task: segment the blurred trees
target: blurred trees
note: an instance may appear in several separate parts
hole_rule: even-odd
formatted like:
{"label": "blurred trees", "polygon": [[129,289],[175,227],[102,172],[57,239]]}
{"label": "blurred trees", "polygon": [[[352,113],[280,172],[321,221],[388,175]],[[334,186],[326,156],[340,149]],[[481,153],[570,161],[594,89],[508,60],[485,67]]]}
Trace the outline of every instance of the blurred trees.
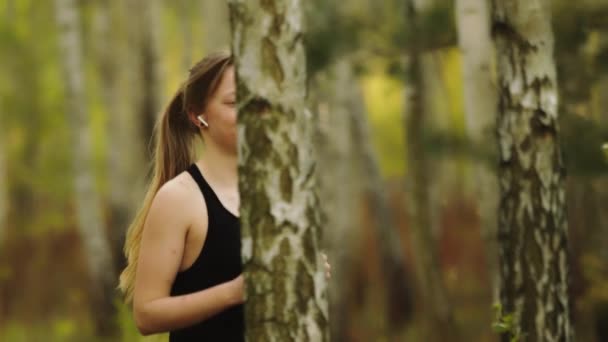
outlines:
{"label": "blurred trees", "polygon": [[[9,202],[8,184],[6,174],[6,150],[5,141],[4,137],[0,137],[0,250],[2,250],[2,246],[6,232],[7,222],[8,200]],[[0,112],[0,130],[2,127],[2,115],[5,115]]]}
{"label": "blurred trees", "polygon": [[[496,112],[497,96],[495,84],[492,79],[493,59],[493,48],[490,35],[489,18],[489,3],[485,0],[457,0],[456,5],[456,12],[459,48],[462,62],[462,83],[464,103],[464,114],[466,125],[466,135],[471,144],[490,150],[487,146],[494,146],[494,123],[496,119]],[[498,300],[498,286],[497,223],[498,185],[495,166],[490,164],[484,158],[472,158],[472,164],[468,174],[470,186],[473,190],[466,195],[477,202],[480,223],[485,245],[486,261],[491,285],[493,289],[492,300]]]}
{"label": "blurred trees", "polygon": [[104,232],[100,199],[95,187],[94,165],[93,160],[91,127],[89,117],[89,109],[87,104],[85,79],[83,66],[82,35],[80,12],[75,1],[71,0],[55,0],[56,19],[59,29],[59,42],[63,60],[62,65],[66,88],[66,109],[67,121],[70,126],[70,142],[72,149],[72,163],[71,174],[75,182],[73,187],[76,206],[77,225],[84,248],[85,257],[90,276],[89,280],[88,293],[96,313],[95,318],[95,332],[99,336],[107,337],[116,335],[116,328],[114,323],[113,292],[115,285],[113,268],[109,245]]}
{"label": "blurred trees", "polygon": [[456,341],[459,339],[455,325],[451,306],[444,286],[433,233],[432,205],[429,192],[432,180],[431,167],[429,162],[428,153],[424,147],[428,126],[430,111],[427,106],[429,93],[425,89],[423,81],[424,74],[427,70],[422,60],[422,46],[421,41],[425,41],[429,32],[423,31],[419,24],[425,10],[433,7],[432,2],[413,1],[406,2],[407,30],[410,39],[407,44],[405,79],[405,102],[403,118],[406,129],[407,158],[408,170],[407,176],[408,216],[411,223],[412,247],[414,252],[417,277],[417,289],[420,293],[425,327],[425,340],[434,341],[443,341],[448,339]]}
{"label": "blurred trees", "polygon": [[378,242],[378,248],[383,278],[385,283],[385,297],[389,331],[389,336],[407,324],[412,315],[413,307],[413,287],[401,238],[399,234],[399,227],[390,206],[390,199],[385,190],[385,186],[383,181],[377,156],[372,145],[368,116],[363,100],[363,92],[360,85],[353,79],[349,84],[352,89],[352,94],[345,108],[350,111],[350,117],[355,150],[359,152],[358,167],[362,173],[362,182],[365,188],[370,207],[369,211],[374,224]]}
{"label": "blurred trees", "polygon": [[332,266],[332,278],[329,282],[331,341],[349,340],[350,326],[354,318],[352,298],[356,293],[352,284],[357,260],[356,252],[362,237],[361,227],[355,214],[360,205],[361,187],[361,178],[359,169],[354,167],[357,155],[352,134],[352,125],[350,121],[352,115],[349,104],[353,99],[352,86],[353,78],[351,66],[347,59],[341,59],[337,64],[326,67],[323,72],[319,72],[311,83],[309,101],[313,111],[316,133],[315,140],[319,194],[324,225],[323,236],[323,244]]}
{"label": "blurred trees", "polygon": [[[99,80],[100,104],[107,116],[105,124],[107,135],[106,173],[108,190],[107,197],[108,232],[110,239],[114,269],[117,277],[125,264],[122,248],[124,244],[125,232],[137,203],[143,192],[143,181],[145,180],[146,162],[150,159],[143,153],[145,144],[149,137],[144,135],[141,125],[143,121],[138,119],[137,110],[139,92],[135,80],[139,77],[137,60],[129,48],[135,20],[126,20],[129,9],[126,3],[121,1],[95,1],[90,4],[90,9],[93,13],[91,28],[88,32],[93,43],[92,49],[94,53],[91,59],[96,67],[96,76]],[[128,34],[123,34],[123,29]]]}

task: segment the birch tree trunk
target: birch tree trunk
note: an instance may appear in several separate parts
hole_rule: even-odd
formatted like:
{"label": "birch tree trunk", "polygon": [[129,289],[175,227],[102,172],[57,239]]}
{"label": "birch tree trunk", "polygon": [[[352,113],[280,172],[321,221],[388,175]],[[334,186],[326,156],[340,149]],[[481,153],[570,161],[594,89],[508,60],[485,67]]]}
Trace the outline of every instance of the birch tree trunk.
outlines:
{"label": "birch tree trunk", "polygon": [[354,150],[358,152],[359,164],[363,174],[362,179],[370,199],[370,212],[376,227],[376,233],[378,238],[381,267],[383,272],[386,286],[386,298],[387,316],[390,330],[389,334],[401,328],[410,317],[412,308],[411,295],[411,285],[407,273],[404,249],[401,243],[398,227],[393,217],[387,194],[387,189],[383,181],[377,156],[372,145],[367,117],[363,100],[363,91],[352,74],[349,81],[345,86],[351,88],[349,101],[347,105],[350,115],[352,134],[352,140],[354,144]]}
{"label": "birch tree trunk", "polygon": [[104,231],[103,221],[100,202],[96,192],[92,158],[93,154],[91,130],[85,92],[85,81],[82,55],[81,26],[81,20],[75,0],[55,0],[56,18],[59,29],[59,48],[62,55],[63,73],[66,84],[66,93],[67,105],[66,112],[71,134],[70,140],[73,147],[73,167],[72,172],[75,182],[75,198],[77,226],[80,232],[90,277],[89,295],[94,309],[95,325],[97,336],[114,336],[116,329],[114,322],[114,309],[113,305],[114,291],[114,276],[109,247]]}
{"label": "birch tree trunk", "polygon": [[314,130],[310,112],[305,109],[306,77],[301,4],[300,0],[273,0],[259,1],[231,0],[229,4],[232,29],[232,47],[236,61],[239,116],[238,130],[239,144],[239,186],[241,197],[241,215],[244,269],[247,299],[245,309],[248,341],[327,341],[329,337],[325,271],[319,251],[321,224],[318,198],[315,192],[316,180],[312,138]]}
{"label": "birch tree trunk", "polygon": [[[8,193],[7,171],[6,156],[7,148],[6,148],[4,136],[0,137],[0,252],[2,251],[4,239],[7,233],[8,225],[7,219],[8,213],[8,199],[9,191]],[[2,115],[5,113],[0,113],[0,129],[5,128],[1,126],[3,121]],[[1,130],[5,132],[7,130]]]}
{"label": "birch tree trunk", "polygon": [[[193,9],[197,8],[198,1],[184,0],[179,0],[177,5],[179,16],[179,25],[184,46],[182,49],[182,67],[185,74],[188,73],[193,64],[193,45],[195,42],[193,38],[193,27],[194,17]],[[216,1],[225,7],[226,7],[224,3],[220,1]],[[199,41],[197,36],[196,42],[198,45]],[[203,3],[206,1],[202,1],[199,3]]]}
{"label": "birch tree trunk", "polygon": [[103,102],[107,115],[107,168],[109,191],[108,203],[109,209],[110,239],[114,268],[117,276],[124,267],[125,261],[123,252],[124,240],[124,234],[134,209],[134,204],[138,202],[136,195],[142,192],[139,179],[142,171],[142,167],[145,163],[139,152],[138,132],[134,129],[133,120],[134,116],[130,101],[132,93],[127,84],[125,75],[130,63],[127,48],[127,41],[116,28],[123,28],[127,24],[121,15],[121,8],[117,1],[106,0],[97,2],[94,19],[93,41],[95,42],[95,54],[102,86],[101,90]]}
{"label": "birch tree trunk", "polygon": [[[496,115],[496,89],[492,82],[491,69],[493,47],[489,30],[489,7],[486,0],[457,0],[456,5],[456,13],[459,44],[462,56],[464,102],[467,134],[472,145],[477,147],[494,146],[492,141]],[[498,251],[496,231],[498,203],[497,202],[498,184],[494,169],[487,165],[484,159],[476,158],[473,162],[472,169],[469,174],[470,182],[474,187],[472,197],[476,199],[481,226],[481,232],[485,242],[487,265],[492,291],[493,302],[498,300]]]}
{"label": "birch tree trunk", "polygon": [[[130,14],[140,13],[141,17],[140,27],[137,31],[140,45],[140,71],[138,87],[142,87],[139,117],[143,119],[142,134],[147,139],[153,136],[153,129],[158,117],[161,113],[161,108],[164,101],[162,88],[164,72],[161,61],[161,44],[160,39],[162,23],[161,16],[162,0],[130,0],[135,6],[130,9]],[[145,146],[146,161],[151,158],[151,151],[148,150],[148,143]]]}
{"label": "birch tree trunk", "polygon": [[[569,277],[567,223],[565,203],[565,169],[558,138],[558,101],[556,72],[553,56],[554,39],[551,29],[549,0],[494,0],[492,4],[492,30],[497,50],[499,99],[497,129],[500,155],[499,178],[501,194],[498,231],[502,310],[506,314],[511,314],[514,320],[510,334],[525,336],[525,341],[573,341],[574,335],[570,317],[570,303],[568,295],[568,281]],[[509,342],[509,333],[504,333],[501,340]]]}
{"label": "birch tree trunk", "polygon": [[406,86],[403,117],[405,126],[407,149],[407,178],[408,212],[418,283],[418,289],[421,293],[428,340],[436,341],[457,340],[457,336],[451,308],[444,285],[435,245],[432,236],[432,223],[429,193],[430,182],[429,177],[429,161],[424,148],[425,116],[428,112],[424,106],[426,102],[422,84],[422,68],[420,48],[421,33],[418,29],[417,22],[418,18],[417,11],[425,6],[417,7],[413,0],[407,0],[406,4],[409,35],[407,63],[406,68]]}
{"label": "birch tree trunk", "polygon": [[357,250],[361,237],[361,225],[357,215],[352,214],[358,212],[361,195],[361,178],[357,169],[352,167],[355,162],[355,153],[351,131],[351,115],[348,105],[353,94],[350,85],[353,80],[348,62],[340,61],[323,72],[316,75],[311,92],[315,106],[317,135],[315,141],[318,164],[317,171],[319,182],[319,194],[323,201],[322,207],[325,226],[332,228],[323,233],[325,247],[332,266],[332,278],[329,284],[330,314],[332,318],[331,341],[349,341],[349,327],[353,322],[352,308],[353,286],[352,282]]}

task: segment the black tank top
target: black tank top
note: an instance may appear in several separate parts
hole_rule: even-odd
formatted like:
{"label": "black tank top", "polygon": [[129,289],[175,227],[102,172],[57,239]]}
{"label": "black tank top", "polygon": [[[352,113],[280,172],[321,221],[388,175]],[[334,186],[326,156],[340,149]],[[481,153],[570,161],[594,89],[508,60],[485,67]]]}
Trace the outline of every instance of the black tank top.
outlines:
{"label": "black tank top", "polygon": [[[198,257],[191,267],[177,274],[171,289],[171,295],[176,296],[195,292],[232,280],[242,272],[241,253],[241,242],[239,218],[234,215],[223,206],[212,189],[203,177],[197,165],[192,163],[187,170],[199,186],[206,203],[208,215],[208,229],[205,241]],[[242,304],[227,309],[192,326],[169,332],[169,342],[244,341],[244,309]]]}

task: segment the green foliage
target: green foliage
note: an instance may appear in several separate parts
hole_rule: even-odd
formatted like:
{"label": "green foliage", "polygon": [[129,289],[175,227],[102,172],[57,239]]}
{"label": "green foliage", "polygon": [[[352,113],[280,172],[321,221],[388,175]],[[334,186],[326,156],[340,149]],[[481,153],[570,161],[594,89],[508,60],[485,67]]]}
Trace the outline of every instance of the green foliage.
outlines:
{"label": "green foliage", "polygon": [[515,320],[513,314],[507,314],[503,313],[503,309],[501,303],[496,303],[492,306],[495,312],[495,320],[492,324],[493,331],[502,335],[506,334],[510,337],[510,342],[520,342],[522,339],[522,335],[515,323]]}

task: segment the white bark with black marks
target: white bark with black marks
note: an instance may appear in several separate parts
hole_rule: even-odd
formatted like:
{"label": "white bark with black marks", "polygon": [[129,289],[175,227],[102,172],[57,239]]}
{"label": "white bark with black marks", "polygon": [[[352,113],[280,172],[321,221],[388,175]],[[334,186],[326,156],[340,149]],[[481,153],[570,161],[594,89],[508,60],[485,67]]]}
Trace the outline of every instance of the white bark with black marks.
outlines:
{"label": "white bark with black marks", "polygon": [[80,13],[75,0],[55,0],[56,19],[58,26],[59,44],[66,90],[66,111],[67,121],[70,126],[70,143],[73,149],[72,154],[72,170],[71,174],[74,179],[74,199],[77,224],[84,247],[84,251],[90,278],[89,294],[96,312],[96,333],[101,336],[109,336],[114,333],[113,314],[113,303],[114,275],[109,245],[106,236],[100,200],[96,188],[93,164],[93,154],[90,116],[85,93],[86,89],[82,53],[82,33]]}
{"label": "white bark with black marks", "polygon": [[316,187],[315,162],[313,156],[313,138],[314,129],[311,113],[305,109],[306,77],[301,4],[300,0],[262,0],[258,1],[232,0],[229,3],[232,28],[232,45],[236,65],[239,113],[238,133],[239,173],[239,189],[241,196],[241,218],[247,303],[245,307],[248,341],[327,341],[329,337],[325,271],[319,251],[321,223]]}
{"label": "white bark with black marks", "polygon": [[[570,301],[568,295],[568,249],[564,161],[559,143],[557,78],[553,54],[554,40],[551,25],[550,0],[494,0],[492,10],[492,32],[496,43],[497,53],[499,103],[497,132],[500,152],[499,179],[501,194],[499,217],[499,253],[501,285],[500,294],[504,314],[513,314],[514,322],[512,333],[524,336],[526,341],[573,341],[574,335],[570,315]],[[508,341],[508,335],[504,333],[502,341]]]}

